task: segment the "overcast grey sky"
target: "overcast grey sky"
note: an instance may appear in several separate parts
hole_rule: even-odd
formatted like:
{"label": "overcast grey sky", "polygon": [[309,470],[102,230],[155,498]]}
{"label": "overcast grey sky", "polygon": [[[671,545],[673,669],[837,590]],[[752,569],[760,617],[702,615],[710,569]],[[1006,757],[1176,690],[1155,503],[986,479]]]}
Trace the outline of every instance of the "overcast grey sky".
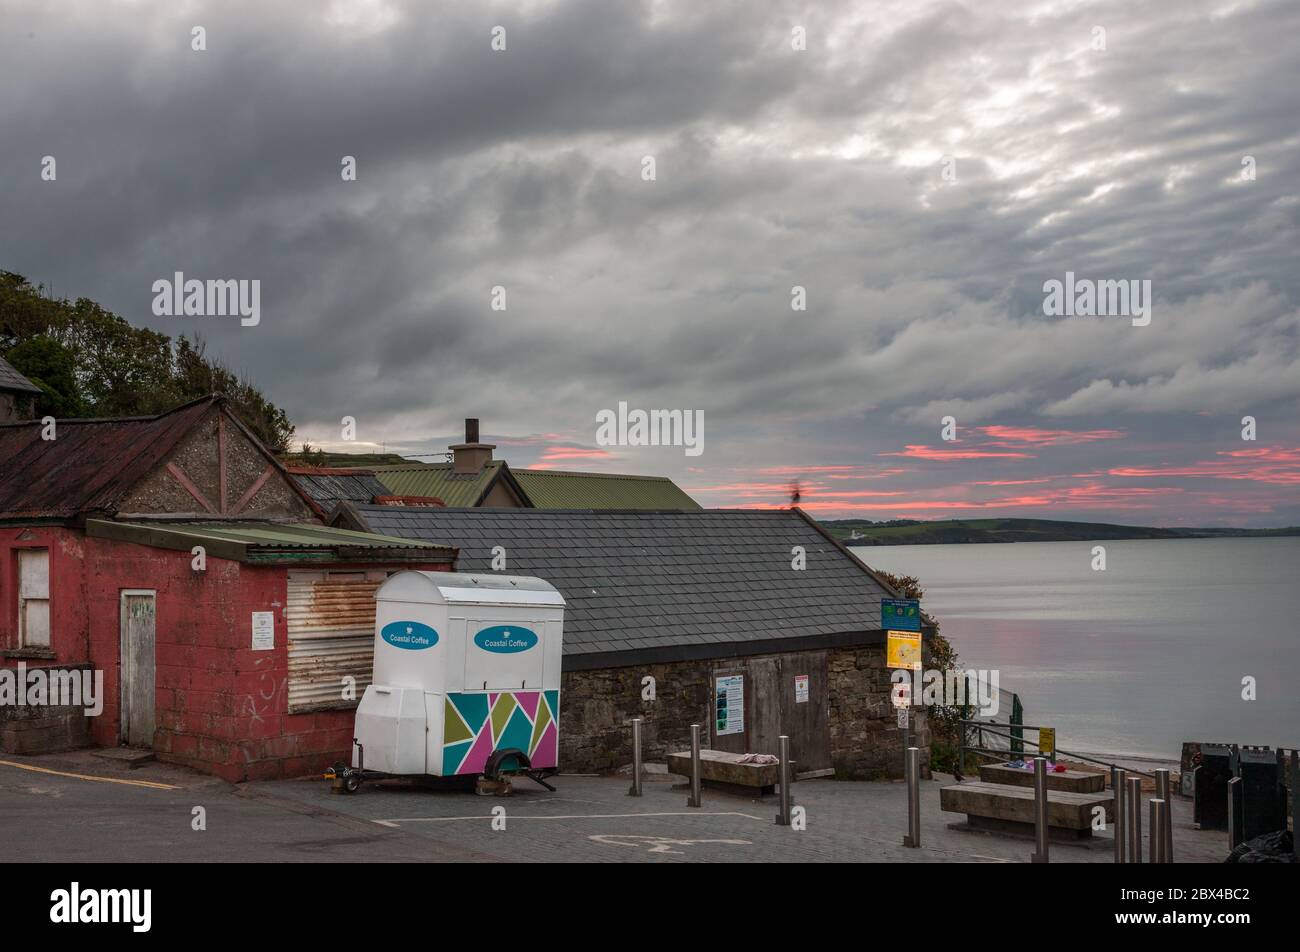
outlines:
{"label": "overcast grey sky", "polygon": [[[359,450],[439,451],[473,415],[511,463],[670,474],[707,505],[780,505],[793,477],[817,514],[874,518],[1009,515],[1180,524],[1300,524],[1300,187],[1300,4],[1293,2],[771,2],[286,3],[0,2],[0,266],[173,334],[200,331],[212,352],[254,379],[313,443],[340,448],[340,418],[355,416]],[[703,411],[705,451],[595,446],[595,414],[618,405]],[[1151,280],[1154,298],[1149,327],[1122,317],[1046,317],[1042,284],[1069,271],[1082,278]],[[152,315],[152,282],[172,276],[261,280],[261,321]],[[806,287],[807,311],[791,310],[792,286]],[[943,416],[956,417],[958,441],[941,440]],[[1241,440],[1244,415],[1257,418],[1258,440]],[[507,310],[490,309],[491,288],[506,287]],[[339,175],[346,155],[357,157],[357,181]],[[44,156],[57,159],[57,180],[41,180]],[[506,51],[491,49],[493,27],[505,27]],[[642,180],[643,156],[655,157],[656,180]],[[206,50],[192,50],[193,27],[205,30]]]}

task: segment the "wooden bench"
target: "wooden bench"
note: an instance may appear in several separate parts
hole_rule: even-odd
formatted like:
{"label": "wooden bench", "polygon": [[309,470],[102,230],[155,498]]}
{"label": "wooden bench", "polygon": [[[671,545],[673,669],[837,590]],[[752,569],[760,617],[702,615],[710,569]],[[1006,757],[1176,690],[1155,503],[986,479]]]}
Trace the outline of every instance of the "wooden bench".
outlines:
{"label": "wooden bench", "polygon": [[[970,782],[947,786],[940,790],[941,809],[948,812],[965,813],[971,828],[1002,832],[1033,835],[1035,820],[1035,798],[1033,788],[1004,783]],[[1106,792],[1077,793],[1050,789],[1047,791],[1049,836],[1055,839],[1075,840],[1091,838],[1094,807],[1102,806],[1108,826],[1114,819],[1114,805],[1112,795]]]}
{"label": "wooden bench", "polygon": [[[1106,779],[1105,773],[1080,771],[1067,769],[1063,772],[1053,772],[1049,769],[1046,775],[1047,786],[1049,790],[1078,793],[1099,793],[1105,791]],[[1021,769],[1002,764],[986,764],[979,767],[980,780],[990,783],[1019,786],[1032,788],[1034,783],[1034,770]]]}
{"label": "wooden bench", "polygon": [[[700,755],[700,769],[701,781],[714,787],[751,795],[756,790],[760,795],[774,793],[779,780],[779,764],[748,764],[740,762],[744,755],[702,748]],[[667,753],[668,772],[690,778],[691,772],[691,756],[689,752]],[[793,782],[794,772],[794,762],[790,761],[791,778]]]}

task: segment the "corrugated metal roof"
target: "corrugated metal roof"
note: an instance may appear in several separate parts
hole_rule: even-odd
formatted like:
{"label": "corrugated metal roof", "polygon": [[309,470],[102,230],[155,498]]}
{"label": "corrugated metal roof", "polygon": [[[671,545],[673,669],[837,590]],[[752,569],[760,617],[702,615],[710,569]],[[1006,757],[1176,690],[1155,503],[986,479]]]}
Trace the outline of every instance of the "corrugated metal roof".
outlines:
{"label": "corrugated metal roof", "polygon": [[40,389],[20,373],[2,357],[0,357],[0,390],[25,392],[37,394],[43,393]]}
{"label": "corrugated metal roof", "polygon": [[41,421],[0,425],[0,518],[65,518],[81,513],[110,511],[118,499],[162,461],[220,398],[208,397],[155,417],[58,421],[54,440],[43,439]]}
{"label": "corrugated metal roof", "polygon": [[451,463],[429,464],[412,464],[401,466],[379,466],[373,468],[376,476],[392,495],[436,497],[442,500],[449,506],[476,506],[504,465],[504,461],[496,460],[488,464],[477,474],[459,475],[454,472]]}
{"label": "corrugated metal roof", "polygon": [[243,522],[131,522],[111,520],[87,520],[87,535],[187,551],[196,545],[208,546],[214,555],[246,561],[283,561],[278,556],[293,552],[318,555],[316,560],[355,561],[355,556],[370,553],[382,559],[400,551],[435,561],[453,556],[452,548],[435,542],[306,524],[249,523]]}
{"label": "corrugated metal roof", "polygon": [[450,463],[373,467],[376,477],[395,495],[438,497],[449,507],[472,507],[477,505],[503,467],[522,489],[533,507],[559,509],[580,508],[603,509],[701,509],[698,504],[666,477],[507,468],[502,460],[494,460],[476,475],[456,475]]}
{"label": "corrugated metal roof", "polygon": [[[595,667],[694,657],[721,657],[784,645],[783,651],[880,637],[880,598],[895,595],[881,579],[798,510],[729,510],[653,511],[508,509],[454,509],[359,506],[357,511],[372,530],[389,535],[438,541],[459,547],[458,572],[491,571],[493,546],[505,546],[508,572],[542,578],[558,588],[567,601],[564,643],[566,667]],[[793,547],[803,546],[807,565],[802,571],[792,568]]]}
{"label": "corrugated metal roof", "polygon": [[542,470],[512,469],[512,473],[537,508],[560,509],[635,509],[658,510],[672,509],[699,510],[700,505],[666,477]]}

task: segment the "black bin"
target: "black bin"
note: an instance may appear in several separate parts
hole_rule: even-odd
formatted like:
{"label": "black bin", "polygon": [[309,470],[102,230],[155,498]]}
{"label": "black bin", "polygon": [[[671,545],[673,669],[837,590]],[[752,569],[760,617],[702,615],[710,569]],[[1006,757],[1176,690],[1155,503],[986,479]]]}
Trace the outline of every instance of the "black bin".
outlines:
{"label": "black bin", "polygon": [[1281,752],[1267,747],[1243,747],[1239,754],[1239,773],[1242,785],[1242,822],[1244,839],[1248,840],[1264,834],[1286,829],[1287,815],[1285,776]]}
{"label": "black bin", "polygon": [[1217,744],[1202,744],[1201,749],[1201,763],[1195,774],[1193,820],[1200,830],[1228,830],[1227,800],[1227,784],[1236,774],[1236,752],[1232,746]]}

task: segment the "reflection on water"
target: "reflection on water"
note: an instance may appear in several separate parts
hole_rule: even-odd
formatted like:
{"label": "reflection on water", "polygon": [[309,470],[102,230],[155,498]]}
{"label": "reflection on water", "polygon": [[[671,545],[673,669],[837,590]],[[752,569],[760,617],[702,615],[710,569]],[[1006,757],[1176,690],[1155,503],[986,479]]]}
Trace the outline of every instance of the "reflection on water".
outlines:
{"label": "reflection on water", "polygon": [[[922,607],[937,617],[965,666],[999,668],[1002,688],[1020,693],[1028,723],[1057,727],[1058,743],[1068,749],[1177,758],[1183,740],[1300,746],[1300,538],[1281,538],[855,547],[866,563],[892,573],[917,575],[926,593]],[[1091,571],[1091,548],[1098,543],[1107,547],[1107,572]],[[1242,701],[1242,677],[1257,680],[1257,701]]]}

